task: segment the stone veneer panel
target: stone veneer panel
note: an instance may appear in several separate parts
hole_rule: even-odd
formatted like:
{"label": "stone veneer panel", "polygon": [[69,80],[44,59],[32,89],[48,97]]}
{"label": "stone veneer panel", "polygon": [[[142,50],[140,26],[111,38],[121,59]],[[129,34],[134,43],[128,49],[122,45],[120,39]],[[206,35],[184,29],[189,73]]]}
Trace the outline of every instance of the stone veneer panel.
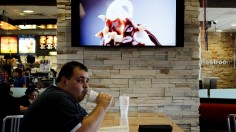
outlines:
{"label": "stone veneer panel", "polygon": [[[185,0],[185,29],[185,38],[184,47],[154,48],[141,48],[143,47],[134,48],[122,47],[109,49],[93,48],[71,47],[70,8],[70,0],[57,0],[58,4],[58,10],[60,14],[57,23],[58,40],[57,71],[65,63],[74,60],[84,63],[89,69],[89,74],[91,79],[90,86],[93,90],[108,92],[114,96],[114,106],[111,107],[110,111],[119,111],[119,105],[118,96],[125,94],[131,97],[130,102],[130,111],[149,112],[163,112],[168,116],[187,132],[190,131],[199,131],[199,127],[198,125],[199,119],[198,108],[200,103],[198,95],[199,51],[198,36],[199,32],[198,25],[198,16],[199,0]],[[93,106],[84,105],[89,112],[95,107]],[[81,102],[83,106],[86,102]]]}

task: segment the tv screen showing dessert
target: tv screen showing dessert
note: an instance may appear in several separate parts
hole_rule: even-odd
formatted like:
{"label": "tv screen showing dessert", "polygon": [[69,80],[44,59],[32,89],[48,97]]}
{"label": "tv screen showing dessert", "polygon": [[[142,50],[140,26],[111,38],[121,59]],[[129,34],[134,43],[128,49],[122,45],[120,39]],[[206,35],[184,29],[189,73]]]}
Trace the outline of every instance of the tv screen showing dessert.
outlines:
{"label": "tv screen showing dessert", "polygon": [[1,51],[0,53],[2,54],[9,53],[14,54],[18,53],[18,37],[16,36],[2,36],[0,40],[1,44]]}
{"label": "tv screen showing dessert", "polygon": [[150,0],[146,1],[142,0],[96,0],[96,3],[92,0],[83,0],[79,1],[75,0],[72,0],[72,26],[72,46],[75,47],[98,46],[115,46],[144,47],[142,46],[151,47],[164,47],[168,46],[173,47],[182,47],[184,42],[184,0]]}
{"label": "tv screen showing dessert", "polygon": [[39,36],[39,49],[42,50],[49,50],[56,49],[57,45],[57,37],[54,35],[45,35],[43,36]]}
{"label": "tv screen showing dessert", "polygon": [[22,54],[27,53],[35,53],[36,51],[36,40],[34,35],[20,35],[18,36],[19,42],[19,53],[24,53]]}

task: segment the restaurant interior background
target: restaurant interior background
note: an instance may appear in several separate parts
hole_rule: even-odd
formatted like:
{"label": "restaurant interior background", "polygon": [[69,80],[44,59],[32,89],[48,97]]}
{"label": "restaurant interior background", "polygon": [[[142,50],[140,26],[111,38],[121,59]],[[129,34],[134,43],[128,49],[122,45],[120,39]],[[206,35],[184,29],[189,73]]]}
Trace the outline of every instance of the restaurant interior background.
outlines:
{"label": "restaurant interior background", "polygon": [[[57,68],[56,49],[57,45],[56,32],[56,25],[58,12],[57,10],[56,1],[35,1],[35,3],[31,1],[25,0],[21,1],[21,2],[13,0],[14,1],[8,1],[2,0],[0,3],[0,25],[1,47],[1,52],[0,57],[5,59],[6,58],[12,58],[12,65],[14,68],[21,63],[28,67],[32,68],[32,72],[40,72],[39,67],[40,61],[45,60],[49,60],[51,68],[56,70]],[[10,37],[14,37],[13,38],[14,43],[15,42],[20,44],[15,44],[10,48],[9,48],[3,44],[8,45],[10,40]],[[27,56],[35,57],[35,63],[27,63]],[[50,47],[49,48],[49,43],[53,43],[54,47]],[[6,64],[1,60],[1,64]],[[14,51],[18,50],[18,53],[14,52]],[[34,12],[28,12],[32,10]],[[48,46],[48,47],[44,47],[44,45]]]}
{"label": "restaurant interior background", "polygon": [[[90,86],[96,90],[109,91],[115,98],[115,105],[110,111],[118,111],[118,96],[125,93],[131,97],[131,102],[130,111],[135,111],[162,112],[166,114],[186,131],[199,131],[198,122],[198,112],[199,100],[198,93],[200,79],[204,82],[204,78],[211,77],[217,77],[217,88],[236,88],[235,59],[235,39],[234,26],[227,31],[218,32],[219,28],[224,26],[219,25],[220,21],[215,24],[215,20],[221,17],[216,15],[215,18],[209,19],[212,31],[208,33],[208,52],[205,48],[202,43],[198,21],[198,16],[201,20],[202,14],[199,15],[200,4],[201,0],[191,0],[185,1],[185,48],[165,48],[148,50],[143,48],[136,49],[122,48],[113,49],[113,51],[89,48],[75,48],[71,47],[71,37],[70,21],[71,17],[70,10],[70,0],[47,0],[47,4],[39,0],[35,1],[25,0],[19,2],[16,0],[6,1],[8,0],[0,0],[0,10],[3,14],[3,9],[7,9],[8,13],[14,11],[14,5],[27,6],[32,6],[39,9],[39,6],[53,6],[58,12],[46,18],[42,18],[41,24],[51,24],[49,19],[56,19],[57,29],[49,29],[19,30],[13,31],[0,29],[0,35],[23,34],[50,35],[57,35],[58,44],[56,56],[40,55],[36,56],[36,60],[49,59],[53,68],[57,70],[66,62],[72,60],[76,60],[85,63],[90,69],[91,82]],[[28,16],[21,15],[23,19],[13,21],[23,24],[37,23],[36,21],[26,20],[32,17],[38,18],[46,14],[38,11]],[[228,5],[224,5],[225,1],[217,0],[214,5],[208,4],[208,6],[214,6],[220,8],[229,6],[236,7],[235,2],[230,0],[227,2],[233,2]],[[236,17],[233,8],[222,13],[231,18]],[[95,106],[90,106],[86,109],[91,109]],[[23,55],[23,62],[26,56]],[[47,10],[43,8],[39,11]],[[215,10],[218,14],[220,10]],[[2,13],[0,18],[4,18]],[[5,16],[9,17],[10,13]],[[13,6],[11,9],[7,7]],[[40,3],[37,5],[34,3]]]}
{"label": "restaurant interior background", "polygon": [[[206,88],[209,87],[209,79],[215,79],[216,84],[214,84],[212,88],[226,89],[227,88],[236,88],[236,63],[235,65],[236,59],[236,41],[235,37],[236,27],[236,16],[235,14],[236,10],[235,1],[228,0],[224,2],[219,0],[218,1],[214,1],[208,0],[206,7],[206,17],[207,25],[206,25],[208,33],[206,38],[201,34],[201,62],[200,60],[201,67],[200,80],[202,80],[202,88]],[[199,20],[201,23],[204,18],[204,11],[201,6],[201,11],[199,15]],[[207,39],[207,44],[203,43],[205,39]],[[201,24],[201,29],[203,28]]]}

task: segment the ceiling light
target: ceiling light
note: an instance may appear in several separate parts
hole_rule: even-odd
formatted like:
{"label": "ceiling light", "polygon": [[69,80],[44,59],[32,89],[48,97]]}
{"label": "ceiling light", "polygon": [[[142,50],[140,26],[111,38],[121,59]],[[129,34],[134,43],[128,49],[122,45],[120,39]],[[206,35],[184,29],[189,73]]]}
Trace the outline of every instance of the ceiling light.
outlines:
{"label": "ceiling light", "polygon": [[21,29],[36,29],[38,27],[35,25],[19,25],[17,26]]}
{"label": "ceiling light", "polygon": [[236,25],[236,24],[231,24],[232,27],[235,27]]}
{"label": "ceiling light", "polygon": [[50,50],[49,55],[54,56],[52,55],[57,55],[57,52],[55,51],[51,51]]}
{"label": "ceiling light", "polygon": [[57,29],[57,28],[56,24],[44,24],[37,26],[39,29]]}
{"label": "ceiling light", "polygon": [[52,24],[48,24],[47,27],[49,29],[53,29],[53,25]]}
{"label": "ceiling light", "polygon": [[0,28],[4,29],[5,30],[17,30],[18,28],[17,27],[10,24],[6,22],[2,21],[0,21]]}
{"label": "ceiling light", "polygon": [[39,28],[44,29],[47,27],[45,25],[36,26]]}
{"label": "ceiling light", "polygon": [[213,24],[217,24],[218,22],[218,20],[214,20],[213,23]]}
{"label": "ceiling light", "polygon": [[216,32],[222,32],[224,30],[216,30]]}
{"label": "ceiling light", "polygon": [[29,10],[25,10],[22,12],[27,13],[33,13],[35,11]]}

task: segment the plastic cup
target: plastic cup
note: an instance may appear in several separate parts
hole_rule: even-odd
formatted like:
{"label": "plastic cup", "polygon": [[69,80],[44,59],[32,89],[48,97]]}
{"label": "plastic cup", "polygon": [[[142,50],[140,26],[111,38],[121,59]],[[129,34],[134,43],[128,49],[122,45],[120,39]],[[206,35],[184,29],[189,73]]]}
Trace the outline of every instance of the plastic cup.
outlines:
{"label": "plastic cup", "polygon": [[97,103],[97,97],[99,93],[95,91],[91,90],[90,89],[88,93],[88,97],[87,101],[91,103]]}
{"label": "plastic cup", "polygon": [[128,118],[128,114],[129,102],[129,96],[121,96],[119,97],[120,107],[120,113],[121,119],[123,119],[126,118],[124,119]]}
{"label": "plastic cup", "polygon": [[120,126],[129,126],[129,122],[128,118],[121,118],[120,121]]}

